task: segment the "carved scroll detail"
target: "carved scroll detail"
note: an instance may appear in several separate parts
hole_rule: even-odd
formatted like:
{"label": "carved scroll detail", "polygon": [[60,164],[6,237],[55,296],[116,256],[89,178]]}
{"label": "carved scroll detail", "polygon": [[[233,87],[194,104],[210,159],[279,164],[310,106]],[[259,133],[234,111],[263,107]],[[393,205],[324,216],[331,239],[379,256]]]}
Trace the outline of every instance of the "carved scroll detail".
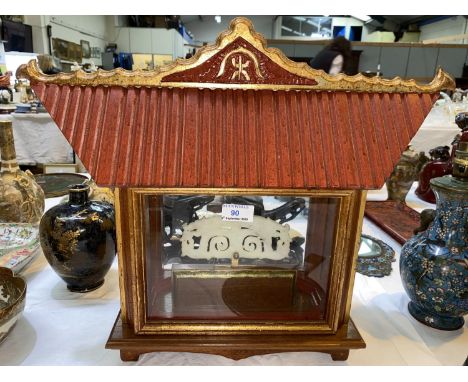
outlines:
{"label": "carved scroll detail", "polygon": [[280,224],[268,218],[254,216],[252,223],[231,221],[223,221],[219,215],[194,221],[184,226],[184,231],[181,238],[182,248],[182,255],[195,259],[230,259],[237,254],[240,258],[253,259],[263,259],[280,260],[289,256],[291,241],[289,234],[290,226]]}

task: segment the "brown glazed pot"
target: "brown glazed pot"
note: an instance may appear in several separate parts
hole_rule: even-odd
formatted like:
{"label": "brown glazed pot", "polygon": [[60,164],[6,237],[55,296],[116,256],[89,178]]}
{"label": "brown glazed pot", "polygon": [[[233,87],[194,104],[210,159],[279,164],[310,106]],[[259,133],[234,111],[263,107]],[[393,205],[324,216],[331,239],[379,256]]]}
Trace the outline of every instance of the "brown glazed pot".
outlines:
{"label": "brown glazed pot", "polygon": [[73,292],[88,292],[98,288],[104,283],[104,278],[111,266],[116,253],[115,228],[115,216],[113,206],[106,202],[92,201],[88,199],[89,185],[81,184],[69,187],[69,201],[49,209],[42,218],[39,229],[41,246],[47,260],[54,270],[67,284],[67,288]]}

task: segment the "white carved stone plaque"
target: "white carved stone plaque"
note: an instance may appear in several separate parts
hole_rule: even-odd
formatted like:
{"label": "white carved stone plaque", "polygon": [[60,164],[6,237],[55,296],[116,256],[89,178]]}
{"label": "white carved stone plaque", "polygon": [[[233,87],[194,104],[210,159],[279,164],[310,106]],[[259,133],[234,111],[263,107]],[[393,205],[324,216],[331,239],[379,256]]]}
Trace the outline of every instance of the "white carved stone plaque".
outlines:
{"label": "white carved stone plaque", "polygon": [[289,233],[290,228],[288,224],[282,225],[268,218],[254,216],[252,222],[223,221],[220,215],[201,219],[184,226],[184,231],[181,238],[182,248],[182,255],[195,259],[231,259],[236,253],[240,258],[280,260],[289,256],[291,239]]}

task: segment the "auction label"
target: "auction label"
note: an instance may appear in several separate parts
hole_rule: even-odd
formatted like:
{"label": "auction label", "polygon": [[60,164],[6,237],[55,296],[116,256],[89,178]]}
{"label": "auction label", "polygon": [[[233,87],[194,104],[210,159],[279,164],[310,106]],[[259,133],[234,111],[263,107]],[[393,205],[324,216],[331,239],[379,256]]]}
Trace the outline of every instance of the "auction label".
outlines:
{"label": "auction label", "polygon": [[222,204],[222,221],[234,221],[253,222],[254,210],[254,205],[226,204]]}

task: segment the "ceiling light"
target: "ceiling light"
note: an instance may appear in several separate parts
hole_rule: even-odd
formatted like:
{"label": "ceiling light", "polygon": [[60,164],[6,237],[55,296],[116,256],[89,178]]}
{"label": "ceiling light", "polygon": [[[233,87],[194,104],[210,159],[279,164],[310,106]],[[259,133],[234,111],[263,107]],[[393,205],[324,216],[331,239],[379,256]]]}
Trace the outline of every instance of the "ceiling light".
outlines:
{"label": "ceiling light", "polygon": [[216,15],[214,18],[217,23],[221,23],[221,16],[220,15]]}
{"label": "ceiling light", "polygon": [[371,17],[367,15],[351,15],[351,17],[355,18],[364,22],[367,22],[371,20]]}

